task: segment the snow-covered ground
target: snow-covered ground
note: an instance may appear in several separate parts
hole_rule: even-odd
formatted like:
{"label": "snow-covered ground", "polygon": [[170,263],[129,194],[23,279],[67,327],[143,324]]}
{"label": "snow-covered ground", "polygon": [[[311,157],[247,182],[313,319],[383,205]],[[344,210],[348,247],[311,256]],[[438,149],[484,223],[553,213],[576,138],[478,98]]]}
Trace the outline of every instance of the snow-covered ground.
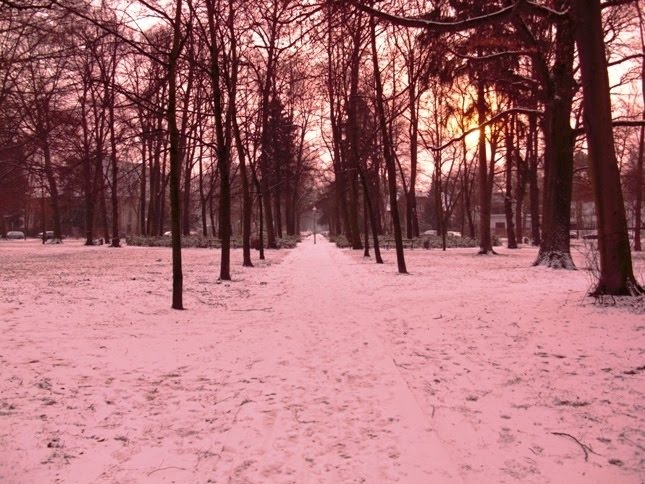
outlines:
{"label": "snow-covered ground", "polygon": [[[345,483],[513,482],[620,483],[645,481],[645,317],[643,301],[599,307],[583,297],[590,284],[588,271],[568,272],[529,267],[536,249],[504,250],[497,256],[477,256],[474,249],[407,251],[408,275],[397,275],[393,251],[385,251],[386,265],[377,266],[357,252],[340,251],[320,237],[316,246],[310,237],[293,251],[267,251],[268,260],[251,269],[241,267],[241,251],[234,252],[234,282],[217,284],[218,251],[193,249],[184,251],[185,311],[170,310],[170,250],[158,248],[87,248],[72,240],[58,247],[33,241],[0,242],[0,483],[88,482]],[[635,270],[644,281],[645,259],[638,253]]]}

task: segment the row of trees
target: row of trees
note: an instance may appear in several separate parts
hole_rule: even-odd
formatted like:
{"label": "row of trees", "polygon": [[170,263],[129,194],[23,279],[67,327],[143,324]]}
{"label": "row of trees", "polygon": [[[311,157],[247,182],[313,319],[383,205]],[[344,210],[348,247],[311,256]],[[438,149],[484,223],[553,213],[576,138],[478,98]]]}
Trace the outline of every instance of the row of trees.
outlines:
{"label": "row of trees", "polygon": [[[173,248],[173,307],[182,308],[181,235],[198,228],[222,238],[221,279],[230,279],[230,242],[238,206],[245,265],[251,266],[251,237],[272,248],[281,235],[299,233],[301,216],[316,200],[332,233],[345,235],[355,249],[369,250],[370,240],[379,263],[379,235],[390,231],[396,240],[398,271],[406,272],[403,238],[419,236],[417,193],[430,187],[436,229],[445,235],[456,212],[470,235],[479,237],[481,254],[493,253],[490,218],[493,192],[503,192],[509,248],[525,235],[525,212],[530,212],[532,241],[541,248],[535,264],[574,269],[569,243],[573,181],[589,178],[594,187],[603,275],[596,292],[616,294],[640,292],[633,275],[619,167],[634,197],[636,249],[640,251],[643,169],[642,88],[635,102],[623,102],[623,128],[612,128],[607,62],[623,66],[622,93],[642,77],[642,7],[637,1],[615,1],[583,9],[577,0],[463,2],[458,0],[380,1],[376,10],[364,1],[228,0],[180,0],[164,5],[142,1],[123,10],[119,4],[55,0],[1,0],[0,185],[12,188],[0,191],[0,220],[30,204],[31,194],[46,191],[51,204],[55,236],[62,236],[61,199],[82,199],[86,244],[92,244],[98,230],[116,246],[120,245],[120,200],[129,195],[138,201],[136,232],[145,235],[162,235],[170,213]],[[588,150],[591,163],[574,165],[575,150]]]}
{"label": "row of trees", "polygon": [[[80,2],[2,3],[2,82],[0,97],[2,119],[1,184],[21,186],[20,195],[3,191],[2,219],[21,210],[26,213],[34,196],[44,190],[51,205],[54,237],[62,237],[62,198],[82,199],[87,245],[93,244],[99,223],[104,236],[117,248],[120,244],[120,209],[126,196],[139,199],[135,232],[145,235],[162,235],[170,211],[173,241],[178,248],[181,235],[196,229],[192,215],[199,209],[201,230],[205,236],[210,229],[223,243],[220,278],[230,279],[231,204],[241,201],[245,265],[251,265],[250,252],[252,222],[260,211],[266,223],[255,236],[276,248],[276,239],[299,231],[302,212],[312,204],[313,163],[317,151],[310,139],[315,104],[304,59],[307,53],[296,47],[291,39],[299,35],[291,19],[300,9],[288,2],[211,1],[175,3],[172,13],[148,3],[126,11],[105,2],[98,7]],[[181,274],[178,249],[175,253],[176,274]],[[173,307],[181,307],[180,289]],[[138,26],[152,16],[146,30]]]}
{"label": "row of trees", "polygon": [[[479,202],[479,237],[481,254],[493,253],[490,229],[491,197],[495,180],[497,154],[503,154],[506,213],[510,248],[516,246],[514,210],[519,216],[528,186],[534,240],[541,247],[535,264],[558,268],[574,268],[570,250],[571,206],[576,145],[586,144],[590,162],[587,168],[593,188],[598,228],[601,275],[594,293],[635,294],[643,292],[633,276],[626,213],[613,130],[618,125],[642,126],[640,111],[636,120],[617,122],[612,117],[607,54],[614,65],[643,55],[642,42],[627,43],[624,39],[642,30],[639,2],[582,2],[566,0],[538,3],[525,1],[480,3],[449,1],[373,7],[361,1],[349,1],[354,10],[341,6],[343,50],[349,75],[342,74],[345,121],[351,134],[335,138],[340,147],[345,140],[351,146],[361,127],[359,118],[353,115],[359,104],[357,92],[371,90],[373,111],[380,129],[372,129],[372,149],[363,149],[362,154],[378,151],[387,168],[392,219],[400,271],[405,272],[401,236],[397,234],[398,216],[394,178],[401,150],[396,147],[397,119],[406,111],[410,152],[408,191],[402,169],[401,178],[405,194],[413,194],[419,136],[435,163],[433,173],[438,212],[451,213],[441,178],[455,172],[443,169],[445,163],[454,164],[458,156],[447,154],[461,141],[462,204],[470,203],[470,194],[476,192]],[[348,207],[352,207],[353,185],[369,167],[351,147],[345,165],[336,171],[349,178]],[[455,136],[450,128],[457,118],[463,121],[457,130],[466,133],[468,123],[478,131],[476,177],[467,161],[468,151],[464,136]],[[635,159],[637,247],[639,251],[642,196],[642,150]],[[357,249],[361,239],[355,235],[357,208],[346,216],[340,199],[345,231]],[[376,48],[389,42],[398,47],[411,28],[416,30],[415,45],[407,43],[398,59],[396,48]],[[353,84],[360,64],[360,53],[364,53],[366,70],[373,67],[363,86]],[[464,97],[470,97],[470,104],[456,116],[452,101],[463,102]],[[430,121],[420,128],[418,106],[428,109]],[[385,96],[382,79],[391,72],[392,80]],[[375,28],[375,17],[385,23],[384,31],[379,36]],[[345,193],[344,181],[337,176],[340,193]],[[540,164],[544,182],[542,187],[538,186]],[[407,211],[414,218],[414,206],[411,202]],[[329,67],[330,79],[339,71]],[[605,40],[617,51],[608,52]],[[360,24],[370,18],[368,29]],[[414,231],[413,219],[407,226]]]}

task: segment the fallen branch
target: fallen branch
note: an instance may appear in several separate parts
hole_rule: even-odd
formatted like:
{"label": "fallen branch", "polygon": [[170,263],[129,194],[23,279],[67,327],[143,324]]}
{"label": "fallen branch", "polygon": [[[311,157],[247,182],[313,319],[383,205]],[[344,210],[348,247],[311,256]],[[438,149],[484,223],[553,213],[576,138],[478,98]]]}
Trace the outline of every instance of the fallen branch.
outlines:
{"label": "fallen branch", "polygon": [[272,307],[268,307],[266,308],[258,308],[240,309],[236,309],[230,310],[233,312],[241,312],[260,311],[272,311],[273,308]]}
{"label": "fallen branch", "polygon": [[160,471],[168,470],[170,469],[174,469],[186,471],[187,469],[182,467],[176,466],[167,466],[165,467],[161,467],[154,470],[148,473],[147,475],[150,476],[154,473]]}
{"label": "fallen branch", "polygon": [[588,453],[590,452],[594,453],[591,447],[588,446],[577,439],[577,438],[570,434],[562,432],[551,432],[553,435],[564,436],[568,437],[574,440],[582,449],[584,453],[586,463],[588,460]]}

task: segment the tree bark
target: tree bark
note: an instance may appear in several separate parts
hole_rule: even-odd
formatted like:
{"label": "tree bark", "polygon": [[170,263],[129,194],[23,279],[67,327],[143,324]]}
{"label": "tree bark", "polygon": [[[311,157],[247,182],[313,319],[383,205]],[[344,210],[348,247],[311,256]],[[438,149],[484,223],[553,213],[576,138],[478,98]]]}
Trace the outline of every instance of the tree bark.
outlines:
{"label": "tree bark", "polygon": [[477,97],[476,104],[478,116],[478,122],[481,127],[479,131],[478,154],[478,159],[479,163],[478,170],[479,194],[480,198],[480,230],[479,237],[480,247],[479,254],[494,254],[490,229],[491,201],[489,190],[489,180],[488,165],[486,151],[486,131],[485,127],[486,117],[486,110],[485,91],[483,81],[478,79],[477,82]]}
{"label": "tree bark", "polygon": [[636,176],[636,199],[635,204],[634,251],[642,251],[641,235],[642,227],[642,215],[644,175],[643,174],[643,163],[645,143],[645,126],[640,129],[640,136]]}
{"label": "tree bark", "polygon": [[[555,59],[551,76],[542,80],[546,90],[546,97],[544,113],[545,148],[544,189],[542,224],[542,238],[539,252],[534,265],[542,265],[553,268],[576,269],[570,251],[570,215],[572,194],[574,135],[570,122],[575,86],[573,65],[574,59],[574,28],[571,18],[568,16],[558,21],[555,42]],[[560,6],[565,8],[568,2],[561,2]]]}
{"label": "tree bark", "polygon": [[590,158],[590,173],[593,187],[598,227],[598,247],[600,259],[600,277],[591,295],[637,295],[645,292],[634,277],[629,242],[626,217],[613,136],[610,95],[605,48],[604,44],[600,0],[573,0],[573,14],[577,20],[576,41],[580,62],[580,70],[583,89],[584,123]]}
{"label": "tree bark", "polygon": [[172,292],[172,309],[183,310],[183,279],[181,245],[181,211],[180,188],[181,166],[180,136],[177,124],[176,114],[177,66],[181,50],[181,18],[182,0],[176,0],[176,9],[173,27],[173,39],[172,48],[168,57],[168,74],[169,90],[168,95],[167,118],[169,132],[170,180],[171,224],[173,285]]}
{"label": "tree bark", "polygon": [[540,197],[538,179],[538,166],[537,143],[537,121],[536,116],[532,115],[529,121],[529,130],[531,134],[531,142],[532,144],[531,155],[528,161],[529,175],[529,196],[531,219],[531,242],[533,246],[539,246],[541,242],[540,206],[539,201]]}
{"label": "tree bark", "polygon": [[[363,169],[361,167],[359,174],[364,194],[364,201],[366,208],[366,214],[371,226],[374,250],[376,264],[383,264],[383,261],[380,250],[380,245],[378,235],[378,226],[375,212],[372,200],[372,196],[370,194],[369,184],[365,176]],[[367,237],[366,238],[366,247],[368,246]]]}
{"label": "tree bark", "polygon": [[396,164],[394,157],[393,148],[387,126],[387,120],[384,107],[383,92],[376,40],[376,30],[374,17],[370,17],[370,27],[372,56],[376,96],[376,106],[383,146],[383,152],[387,170],[388,178],[388,185],[390,201],[390,208],[392,219],[392,223],[396,246],[397,264],[399,273],[407,273],[404,254],[402,233],[398,208],[396,176]]}
{"label": "tree bark", "polygon": [[513,214],[513,202],[512,173],[514,162],[514,137],[515,135],[513,127],[514,120],[510,120],[507,125],[505,131],[506,164],[505,169],[506,181],[506,190],[504,202],[507,228],[507,247],[510,249],[517,249],[518,247],[516,236],[514,219]]}

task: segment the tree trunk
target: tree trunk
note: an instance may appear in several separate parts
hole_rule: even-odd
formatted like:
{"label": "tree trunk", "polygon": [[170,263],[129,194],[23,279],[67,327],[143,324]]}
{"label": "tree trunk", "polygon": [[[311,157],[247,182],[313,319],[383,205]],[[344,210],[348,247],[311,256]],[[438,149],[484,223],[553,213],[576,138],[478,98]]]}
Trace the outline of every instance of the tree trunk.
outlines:
{"label": "tree trunk", "polygon": [[516,227],[516,237],[518,243],[523,243],[525,230],[524,207],[524,199],[526,195],[526,190],[528,179],[528,169],[527,164],[529,159],[530,145],[530,137],[527,137],[527,144],[526,155],[524,159],[522,159],[518,151],[518,155],[516,158],[516,202],[515,207]]}
{"label": "tree trunk", "polygon": [[514,131],[513,126],[514,120],[510,120],[505,129],[506,159],[505,173],[506,177],[506,190],[504,202],[507,228],[507,247],[510,249],[514,249],[518,248],[515,230],[515,226],[513,214],[513,203],[512,196],[513,192],[512,183],[512,174],[514,155]]}
{"label": "tree trunk", "polygon": [[246,162],[246,153],[241,136],[237,118],[233,118],[233,127],[237,148],[240,165],[240,174],[242,186],[243,204],[242,215],[243,219],[242,223],[243,227],[242,233],[243,245],[243,267],[253,267],[251,259],[251,229],[252,207],[252,200],[249,185]]}
{"label": "tree trunk", "polygon": [[168,77],[169,85],[167,114],[170,146],[170,187],[172,254],[173,287],[172,292],[172,309],[183,310],[183,279],[181,245],[181,211],[180,188],[181,166],[180,136],[177,124],[176,114],[177,66],[181,49],[181,10],[182,0],[176,0],[176,9],[173,30],[173,42],[171,51],[168,58]]}
{"label": "tree trunk", "polygon": [[[636,185],[635,217],[634,236],[634,251],[642,251],[641,233],[642,229],[642,208],[643,202],[644,172],[643,167],[644,163],[645,133],[645,126],[641,127],[637,165],[635,185]],[[643,99],[644,107],[642,115],[645,119],[645,40],[644,21],[640,3],[636,1],[636,5],[639,21],[639,27],[641,46],[641,52],[644,57],[641,63],[641,94]]]}
{"label": "tree trunk", "polygon": [[[115,87],[113,84],[110,91],[109,120],[110,142],[111,157],[110,155],[112,177],[111,190],[112,214],[112,234],[111,247],[120,248],[119,217],[120,212],[119,207],[119,200],[118,187],[119,181],[118,176],[119,168],[118,163],[115,118],[114,114],[115,108]],[[116,53],[115,51],[113,62],[116,62]],[[111,82],[114,83],[114,78]]]}
{"label": "tree trunk", "polygon": [[574,15],[577,20],[576,39],[578,50],[583,91],[584,123],[589,151],[591,180],[594,191],[596,213],[598,224],[598,247],[600,259],[600,275],[598,283],[592,292],[593,295],[636,295],[645,292],[634,278],[628,234],[626,217],[613,135],[609,84],[601,14],[601,5],[599,0],[574,0]]}
{"label": "tree trunk", "polygon": [[639,147],[637,164],[636,179],[635,183],[636,187],[635,218],[634,251],[642,251],[641,235],[642,225],[643,184],[643,164],[645,141],[645,126],[641,127]]}
{"label": "tree trunk", "polygon": [[[147,235],[146,220],[146,199],[147,195],[146,191],[147,187],[147,141],[148,133],[141,133],[142,140],[141,151],[142,157],[141,170],[140,191],[139,214],[139,231],[140,235],[145,236]],[[143,119],[140,114],[141,119]]]}
{"label": "tree trunk", "polygon": [[43,151],[44,169],[46,178],[48,183],[51,200],[53,223],[53,230],[54,234],[53,238],[53,242],[58,243],[62,242],[62,231],[60,209],[58,186],[54,172],[48,135],[44,132],[41,136],[41,146]]}
{"label": "tree trunk", "polygon": [[530,159],[528,160],[529,168],[529,195],[531,219],[531,224],[532,246],[539,246],[541,243],[541,232],[539,199],[538,170],[537,139],[537,120],[535,116],[531,116],[529,121],[532,146]]}
{"label": "tree trunk", "polygon": [[370,257],[369,242],[369,225],[367,205],[367,194],[363,190],[363,225],[364,231],[363,229],[364,241],[364,257]]}
{"label": "tree trunk", "polygon": [[349,167],[348,176],[350,202],[348,206],[352,249],[357,250],[362,249],[358,219],[359,202],[357,181],[358,175],[357,171],[361,162],[359,143],[363,140],[359,140],[358,109],[359,92],[358,91],[360,71],[360,63],[362,47],[362,23],[359,16],[354,27],[352,37],[352,47],[350,67],[350,92],[346,107],[347,115],[347,136],[349,144],[348,162]]}
{"label": "tree trunk", "polygon": [[[362,169],[361,168],[359,174],[364,194],[364,200],[367,210],[367,214],[372,232],[373,243],[374,247],[375,260],[377,264],[383,264],[383,260],[380,251],[380,245],[378,235],[378,227],[374,205],[372,201],[372,197],[370,194],[369,184]],[[366,241],[366,247],[368,245]]]}
{"label": "tree trunk", "polygon": [[[219,26],[216,17],[216,7],[213,0],[207,0],[206,4],[208,15],[208,23],[210,38],[210,76],[213,99],[213,112],[215,120],[215,130],[217,145],[216,149],[217,161],[220,179],[219,222],[219,230],[221,242],[220,280],[231,280],[230,270],[231,222],[230,165],[230,133],[232,120],[231,116],[235,108],[230,102],[224,120],[224,102],[221,87],[220,57],[222,52],[218,36],[218,30]],[[232,6],[229,10],[229,18],[232,14]]]}
{"label": "tree trunk", "polygon": [[478,122],[481,127],[479,131],[478,154],[479,165],[478,166],[480,206],[480,228],[479,232],[480,246],[479,254],[494,254],[490,229],[491,201],[489,194],[489,180],[488,165],[486,153],[486,130],[484,124],[486,121],[486,106],[484,85],[482,80],[477,80],[477,104]]}
{"label": "tree trunk", "polygon": [[546,82],[546,97],[544,117],[545,145],[544,191],[542,225],[542,238],[539,252],[534,265],[542,265],[553,268],[575,269],[570,250],[570,217],[572,192],[574,136],[570,123],[572,104],[575,90],[573,64],[574,58],[574,30],[571,18],[565,18],[558,22],[555,43],[555,63],[552,74]]}
{"label": "tree trunk", "polygon": [[383,145],[383,152],[388,175],[388,184],[390,200],[390,208],[396,247],[398,269],[399,273],[407,273],[404,255],[402,233],[398,209],[397,196],[396,171],[396,163],[394,159],[394,154],[387,126],[387,120],[384,107],[383,92],[376,40],[376,30],[374,17],[370,17],[371,44],[375,86],[376,94],[376,105]]}
{"label": "tree trunk", "polygon": [[89,128],[87,120],[86,103],[85,91],[81,106],[81,119],[83,135],[83,172],[85,208],[85,246],[91,246],[95,243],[93,241],[94,227],[95,205],[95,197],[92,173],[92,164],[89,132]]}

